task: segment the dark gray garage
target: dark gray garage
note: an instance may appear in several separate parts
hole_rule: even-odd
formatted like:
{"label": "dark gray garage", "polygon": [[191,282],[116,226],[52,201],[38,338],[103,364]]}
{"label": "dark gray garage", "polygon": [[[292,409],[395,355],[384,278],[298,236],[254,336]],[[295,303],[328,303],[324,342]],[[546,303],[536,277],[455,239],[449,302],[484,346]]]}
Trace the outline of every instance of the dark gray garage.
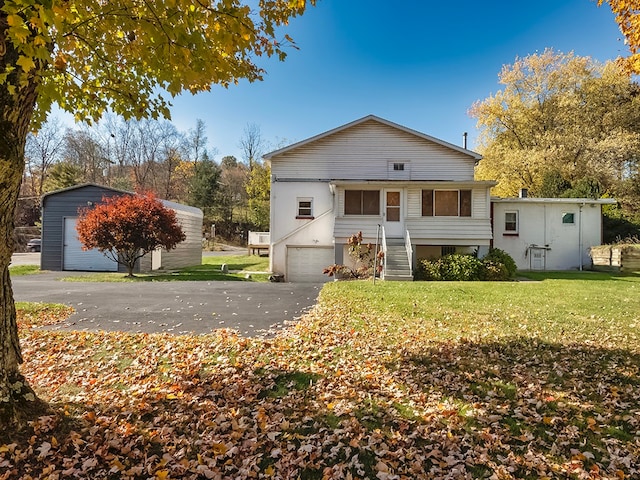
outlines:
{"label": "dark gray garage", "polygon": [[[133,193],[93,184],[84,184],[46,194],[42,201],[42,228],[41,269],[56,271],[67,270],[90,271],[125,271],[123,268],[95,249],[84,251],[77,235],[75,227],[79,210],[100,203],[104,197],[110,197]],[[165,206],[174,210],[178,220],[187,238],[172,251],[158,250],[142,258],[136,271],[143,272],[160,269],[172,269],[201,264],[202,246],[202,211],[197,208],[162,200]]]}

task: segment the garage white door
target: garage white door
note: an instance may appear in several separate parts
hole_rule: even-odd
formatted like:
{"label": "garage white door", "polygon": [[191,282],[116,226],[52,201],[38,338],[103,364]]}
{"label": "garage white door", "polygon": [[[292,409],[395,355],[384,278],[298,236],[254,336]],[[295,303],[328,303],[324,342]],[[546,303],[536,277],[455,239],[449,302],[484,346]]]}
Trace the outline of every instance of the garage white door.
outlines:
{"label": "garage white door", "polygon": [[77,218],[64,218],[63,258],[63,270],[98,271],[116,272],[118,268],[118,264],[96,249],[84,251],[77,235],[76,226]]}
{"label": "garage white door", "polygon": [[334,247],[287,247],[287,273],[286,280],[290,282],[325,282],[332,279],[321,272],[328,266],[335,263],[334,252]]}

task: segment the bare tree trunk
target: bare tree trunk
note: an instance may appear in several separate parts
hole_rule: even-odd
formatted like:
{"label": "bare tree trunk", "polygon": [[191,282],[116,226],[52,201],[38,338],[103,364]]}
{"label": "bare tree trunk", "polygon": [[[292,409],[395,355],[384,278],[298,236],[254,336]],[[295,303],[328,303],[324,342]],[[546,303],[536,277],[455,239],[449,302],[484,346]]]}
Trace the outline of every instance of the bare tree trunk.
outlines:
{"label": "bare tree trunk", "polygon": [[[35,82],[31,76],[31,81],[16,88],[14,93],[10,93],[6,83],[0,84],[0,165],[0,432],[10,431],[23,425],[27,419],[42,412],[46,407],[44,403],[37,399],[33,391],[26,383],[18,368],[22,358],[19,342],[14,299],[8,270],[14,246],[13,235],[15,210],[24,168],[24,152],[26,139],[37,96]],[[0,52],[5,54],[0,56],[0,71],[6,71],[6,66],[15,66],[18,55],[10,41],[3,36],[8,26],[6,14],[0,10]],[[7,82],[15,82],[18,69],[8,77]]]}

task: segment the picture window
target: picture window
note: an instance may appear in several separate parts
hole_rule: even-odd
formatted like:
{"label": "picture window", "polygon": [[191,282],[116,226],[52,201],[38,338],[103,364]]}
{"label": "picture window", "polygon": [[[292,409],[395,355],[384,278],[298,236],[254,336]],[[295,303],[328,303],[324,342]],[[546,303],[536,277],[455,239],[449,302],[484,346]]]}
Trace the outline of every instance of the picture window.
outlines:
{"label": "picture window", "polygon": [[422,190],[422,216],[450,216],[454,217],[458,216],[467,217],[472,217],[472,190]]}
{"label": "picture window", "polygon": [[345,190],[345,204],[344,211],[345,215],[380,215],[380,190]]}

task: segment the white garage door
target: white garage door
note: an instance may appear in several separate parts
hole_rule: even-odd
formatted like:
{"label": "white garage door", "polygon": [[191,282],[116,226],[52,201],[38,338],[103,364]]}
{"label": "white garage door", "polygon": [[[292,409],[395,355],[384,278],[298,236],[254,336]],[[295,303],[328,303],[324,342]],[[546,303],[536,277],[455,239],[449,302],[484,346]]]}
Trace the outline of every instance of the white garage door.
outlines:
{"label": "white garage door", "polygon": [[332,279],[321,272],[327,267],[335,263],[334,252],[334,247],[287,247],[287,275],[286,280],[290,282],[325,282]]}
{"label": "white garage door", "polygon": [[118,264],[96,249],[86,251],[82,249],[82,245],[78,238],[76,228],[77,218],[64,218],[63,258],[63,270],[100,271],[115,272],[118,268]]}

